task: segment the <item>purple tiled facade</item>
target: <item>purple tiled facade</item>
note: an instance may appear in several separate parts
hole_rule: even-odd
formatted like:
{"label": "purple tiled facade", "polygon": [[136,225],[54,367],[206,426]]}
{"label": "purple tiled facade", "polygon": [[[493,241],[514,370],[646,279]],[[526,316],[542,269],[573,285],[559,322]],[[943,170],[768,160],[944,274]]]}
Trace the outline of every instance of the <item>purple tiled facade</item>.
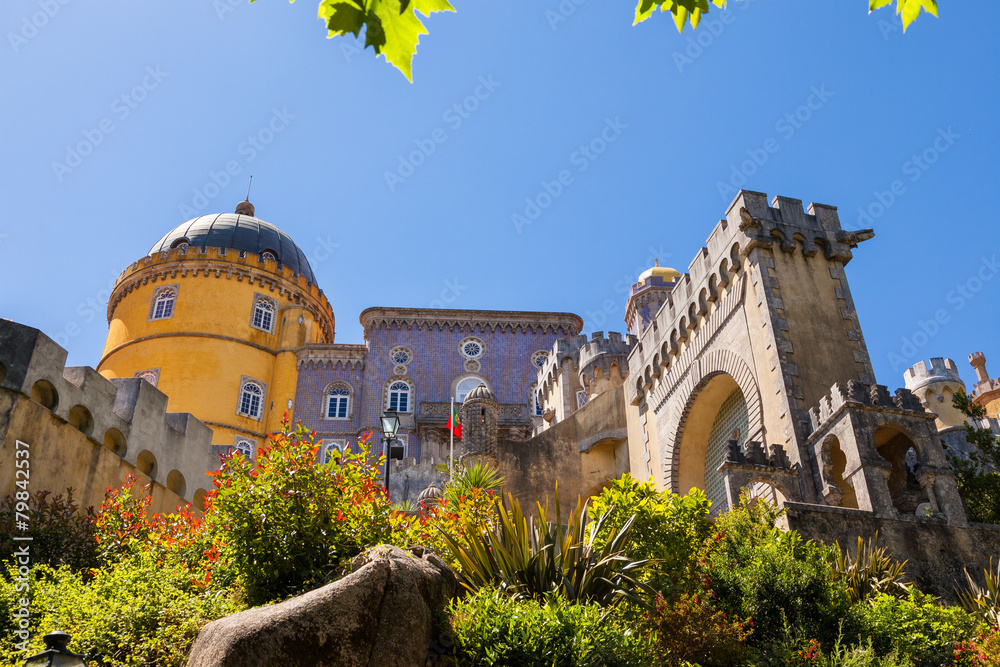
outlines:
{"label": "purple tiled facade", "polygon": [[[408,458],[443,457],[449,403],[457,379],[476,376],[485,380],[501,405],[500,427],[512,439],[528,438],[536,418],[529,404],[538,369],[531,361],[536,353],[549,351],[557,339],[578,334],[583,322],[576,314],[546,313],[372,308],[361,314],[366,343],[362,345],[310,345],[299,352],[299,371],[293,418],[316,432],[316,439],[355,443],[360,434],[373,430],[375,444],[379,443],[380,417],[386,406],[386,390],[391,381],[407,381],[412,389],[407,412],[402,414],[399,434],[405,437]],[[327,390],[335,383],[350,390],[349,419],[325,418]],[[479,339],[483,346],[482,355],[472,361],[460,351],[460,344],[467,338]],[[389,356],[398,348],[404,348],[411,356],[405,364],[395,363]]]}

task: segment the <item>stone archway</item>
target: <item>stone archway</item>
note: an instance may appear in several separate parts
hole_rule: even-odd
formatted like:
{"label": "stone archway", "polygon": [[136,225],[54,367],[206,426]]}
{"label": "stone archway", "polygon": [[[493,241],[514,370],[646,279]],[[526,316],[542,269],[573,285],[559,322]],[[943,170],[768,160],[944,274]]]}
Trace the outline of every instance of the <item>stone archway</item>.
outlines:
{"label": "stone archway", "polygon": [[712,428],[724,401],[738,388],[746,404],[747,420],[747,432],[742,435],[742,441],[753,439],[761,440],[762,416],[760,396],[756,381],[750,368],[741,357],[729,350],[716,350],[693,362],[685,379],[677,392],[686,397],[680,414],[665,422],[678,424],[675,432],[667,434],[661,452],[665,485],[676,493],[685,493],[693,487],[704,488],[705,453]]}

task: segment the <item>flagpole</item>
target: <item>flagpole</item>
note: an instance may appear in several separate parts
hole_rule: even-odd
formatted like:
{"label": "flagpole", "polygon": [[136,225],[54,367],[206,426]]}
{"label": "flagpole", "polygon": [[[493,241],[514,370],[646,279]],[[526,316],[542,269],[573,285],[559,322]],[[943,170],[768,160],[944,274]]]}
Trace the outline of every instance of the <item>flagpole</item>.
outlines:
{"label": "flagpole", "polygon": [[451,398],[451,411],[449,417],[449,422],[452,426],[449,428],[450,436],[450,449],[449,462],[450,480],[454,480],[453,456],[454,458],[454,426],[455,428],[454,419],[454,395]]}

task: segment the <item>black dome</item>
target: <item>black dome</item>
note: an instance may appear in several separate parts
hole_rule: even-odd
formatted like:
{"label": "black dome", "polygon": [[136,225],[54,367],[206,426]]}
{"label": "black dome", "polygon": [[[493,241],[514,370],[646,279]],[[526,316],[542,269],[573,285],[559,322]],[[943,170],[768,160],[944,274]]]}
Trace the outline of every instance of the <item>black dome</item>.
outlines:
{"label": "black dome", "polygon": [[185,222],[168,233],[149,250],[149,255],[168,250],[184,242],[193,247],[206,247],[232,249],[258,255],[265,251],[271,252],[281,264],[300,274],[315,284],[315,278],[306,256],[289,236],[273,225],[255,217],[233,213],[223,213],[201,216]]}

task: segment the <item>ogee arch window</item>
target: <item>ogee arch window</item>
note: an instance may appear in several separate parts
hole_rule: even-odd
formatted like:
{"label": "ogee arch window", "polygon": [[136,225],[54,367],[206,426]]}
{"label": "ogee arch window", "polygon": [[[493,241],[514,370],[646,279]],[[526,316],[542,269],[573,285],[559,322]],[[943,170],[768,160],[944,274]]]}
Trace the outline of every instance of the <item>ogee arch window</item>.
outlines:
{"label": "ogee arch window", "polygon": [[171,318],[173,314],[176,300],[176,291],[172,288],[164,288],[157,293],[155,297],[150,319],[154,320]]}
{"label": "ogee arch window", "polygon": [[747,405],[741,390],[737,386],[721,405],[713,423],[705,455],[705,492],[712,504],[712,514],[724,511],[729,507],[723,474],[717,471],[725,459],[729,440],[737,440],[742,449],[745,442],[749,425]]}
{"label": "ogee arch window", "polygon": [[240,414],[259,420],[261,416],[261,410],[263,399],[263,390],[260,385],[254,382],[247,382],[241,387],[239,410]]}
{"label": "ogee arch window", "polygon": [[273,332],[274,314],[274,307],[270,301],[266,299],[260,298],[255,301],[252,318],[252,327],[268,332]]}

